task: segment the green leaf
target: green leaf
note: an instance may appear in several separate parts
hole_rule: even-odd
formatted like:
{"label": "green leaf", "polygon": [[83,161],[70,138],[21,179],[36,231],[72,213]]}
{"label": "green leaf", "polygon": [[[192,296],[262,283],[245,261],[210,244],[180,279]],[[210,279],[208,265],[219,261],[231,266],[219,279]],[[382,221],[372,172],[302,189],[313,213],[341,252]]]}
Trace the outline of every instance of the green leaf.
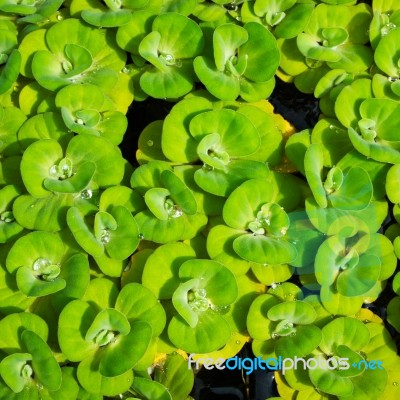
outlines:
{"label": "green leaf", "polygon": [[315,199],[318,205],[322,208],[326,208],[328,206],[326,193],[322,182],[323,162],[323,157],[322,146],[318,144],[311,144],[308,148],[305,154],[304,162],[304,166],[306,177],[311,189]]}
{"label": "green leaf", "polygon": [[295,246],[291,243],[287,241],[261,235],[243,234],[233,241],[233,245],[235,252],[241,257],[246,260],[261,264],[278,264],[289,263],[297,257],[297,251]]}
{"label": "green leaf", "polygon": [[126,335],[130,332],[131,328],[126,316],[117,310],[113,309],[104,309],[97,314],[89,328],[86,332],[85,337],[85,341],[90,342],[96,343],[96,345],[101,346],[108,344],[107,342],[105,343],[100,338],[102,331],[111,331],[118,334]]}
{"label": "green leaf", "polygon": [[322,330],[323,338],[320,347],[323,352],[327,354],[334,354],[337,350],[337,346],[341,345],[345,345],[354,351],[359,351],[366,345],[367,345],[370,339],[370,334],[366,326],[358,319],[347,317],[341,317],[335,319],[323,327]]}
{"label": "green leaf", "polygon": [[233,248],[233,241],[242,234],[242,231],[237,230],[224,225],[215,225],[209,232],[207,236],[207,252],[210,258],[221,263],[227,267],[237,276],[245,274],[249,269],[251,264],[237,255]]}
{"label": "green leaf", "polygon": [[170,196],[174,203],[178,205],[185,214],[192,215],[196,213],[197,209],[197,204],[194,196],[190,189],[173,173],[168,170],[166,170],[161,173],[161,181],[164,187],[168,189]]}
{"label": "green leaf", "polygon": [[217,27],[214,32],[213,37],[214,60],[218,71],[225,72],[226,67],[228,62],[232,57],[236,57],[237,49],[247,42],[248,38],[248,32],[242,27],[237,25],[231,24],[224,24]]}
{"label": "green leaf", "polygon": [[182,263],[190,259],[195,258],[195,253],[192,247],[180,242],[175,243],[171,243],[160,246],[147,258],[142,275],[142,282],[144,286],[148,288],[160,299],[168,299],[172,298],[173,293],[180,283],[179,274],[179,269]]}
{"label": "green leaf", "polygon": [[269,309],[267,316],[271,321],[276,321],[285,320],[289,321],[294,324],[308,325],[313,323],[316,319],[317,315],[314,309],[310,304],[300,301],[294,302],[286,302],[278,304]]}
{"label": "green leaf", "polygon": [[82,191],[88,186],[92,179],[96,170],[96,165],[92,162],[85,162],[78,166],[75,173],[71,178],[63,180],[58,180],[51,178],[45,178],[43,181],[43,186],[48,190],[54,193],[77,193]]}
{"label": "green leaf", "polygon": [[104,251],[104,244],[98,240],[91,230],[80,211],[77,207],[72,207],[68,209],[67,216],[67,220],[68,226],[72,233],[75,239],[83,249],[93,256],[98,257],[102,255]]}
{"label": "green leaf", "polygon": [[77,372],[77,377],[80,384],[89,394],[91,400],[93,397],[97,400],[98,396],[106,396],[111,397],[119,395],[119,393],[127,391],[131,385],[133,380],[133,372],[130,370],[118,376],[110,377],[103,376],[99,371],[99,365],[102,359],[100,354],[96,354],[86,358],[78,365]]}
{"label": "green leaf", "polygon": [[[90,342],[85,340],[86,333],[92,324],[96,316],[95,308],[82,300],[73,300],[65,306],[60,315],[58,326],[58,339],[61,350],[69,360],[74,362],[83,360],[93,354],[98,347],[94,342]],[[80,321],[80,325],[78,327],[75,321]]]}
{"label": "green leaf", "polygon": [[238,293],[236,280],[233,274],[223,265],[215,261],[209,260],[192,259],[184,262],[179,269],[179,278],[184,281],[191,279],[200,279],[200,288],[206,289],[206,295],[211,304],[217,306],[223,306],[232,304],[236,300]]}
{"label": "green leaf", "polygon": [[313,325],[297,326],[296,325],[295,332],[287,336],[283,336],[278,339],[275,346],[275,351],[276,355],[285,358],[304,357],[316,350],[322,339],[322,334],[320,329]]}
{"label": "green leaf", "polygon": [[172,400],[172,397],[168,389],[162,384],[158,382],[147,378],[135,377],[132,384],[132,389],[141,396],[150,399],[168,400]]}
{"label": "green leaf", "polygon": [[19,224],[24,227],[31,230],[40,230],[54,232],[58,231],[67,226],[66,215],[68,210],[73,204],[73,197],[69,194],[50,194],[49,196],[38,199],[30,195],[22,195],[17,198],[13,205],[13,212],[16,219]]}
{"label": "green leaf", "polygon": [[130,323],[137,321],[145,321],[152,327],[152,336],[155,337],[159,336],[164,328],[166,320],[164,309],[150,290],[138,283],[129,283],[122,288],[115,304],[115,309],[125,315],[129,322]]}
{"label": "green leaf", "polygon": [[[29,371],[29,366],[28,361],[32,360],[31,354],[27,353],[15,353],[6,357],[1,361],[0,366],[0,374],[4,381],[10,388],[14,393],[18,393],[22,391],[25,387],[26,383],[26,378],[22,372],[26,370]],[[30,377],[28,375],[28,380]]]}
{"label": "green leaf", "polygon": [[345,296],[359,296],[368,292],[375,284],[379,278],[381,270],[381,263],[378,257],[372,254],[365,254],[360,256],[358,264],[352,268],[347,269],[340,273],[337,280],[337,287],[339,293]]}
{"label": "green leaf", "polygon": [[194,175],[194,179],[197,185],[206,192],[219,196],[227,197],[239,186],[244,182],[251,179],[265,179],[269,174],[268,166],[264,163],[256,161],[243,159],[236,160],[232,160],[225,168],[225,170],[218,170],[206,165],[196,171]]}
{"label": "green leaf", "polygon": [[7,354],[11,354],[24,351],[21,339],[21,335],[24,330],[29,330],[35,333],[45,341],[47,341],[49,329],[46,323],[42,318],[35,314],[26,312],[22,312],[18,313],[14,313],[6,316],[0,321],[0,327],[4,335],[0,337],[0,347],[3,352]]}
{"label": "green leaf", "polygon": [[339,396],[351,396],[353,392],[353,385],[352,381],[348,378],[340,376],[337,371],[326,368],[325,369],[319,368],[312,370],[310,370],[309,375],[312,383],[322,391],[328,394]]}
{"label": "green leaf", "polygon": [[375,50],[374,55],[374,60],[379,69],[389,76],[389,77],[396,78],[400,77],[398,69],[398,58],[396,55],[396,44],[400,37],[400,33],[398,29],[394,29],[382,36]]}
{"label": "green leaf", "polygon": [[126,335],[121,334],[116,336],[115,342],[111,343],[106,347],[104,352],[101,356],[99,367],[99,372],[106,377],[117,377],[127,372],[134,367],[137,362],[144,356],[149,345],[152,335],[152,330],[150,325],[144,321],[135,321],[130,324],[130,332]]}
{"label": "green leaf", "polygon": [[217,350],[226,344],[231,334],[231,329],[227,321],[219,314],[211,310],[208,310],[199,314],[199,321],[195,328],[191,328],[182,318],[173,316],[168,327],[168,337],[175,346],[189,353],[205,353]]}
{"label": "green leaf", "polygon": [[243,25],[249,35],[249,40],[240,48],[239,55],[239,63],[242,56],[243,57],[247,57],[247,67],[243,75],[250,80],[256,82],[264,82],[270,80],[274,75],[279,65],[280,57],[279,51],[276,42],[275,36],[260,24],[254,22],[250,22]]}
{"label": "green leaf", "polygon": [[41,337],[34,332],[26,329],[21,335],[21,339],[26,349],[32,356],[32,366],[37,380],[50,391],[54,391],[60,388],[62,381],[61,369],[48,345],[44,341]]}
{"label": "green leaf", "polygon": [[16,274],[16,278],[17,284],[22,293],[30,297],[35,297],[44,296],[58,292],[66,287],[66,283],[64,279],[58,277],[54,280],[44,281],[38,279],[31,267],[21,266],[18,270]]}
{"label": "green leaf", "polygon": [[160,383],[166,387],[173,398],[185,398],[191,392],[194,382],[194,375],[192,371],[187,368],[187,360],[177,353],[173,353],[168,355],[164,363],[160,367],[156,367],[155,371],[154,380]]}

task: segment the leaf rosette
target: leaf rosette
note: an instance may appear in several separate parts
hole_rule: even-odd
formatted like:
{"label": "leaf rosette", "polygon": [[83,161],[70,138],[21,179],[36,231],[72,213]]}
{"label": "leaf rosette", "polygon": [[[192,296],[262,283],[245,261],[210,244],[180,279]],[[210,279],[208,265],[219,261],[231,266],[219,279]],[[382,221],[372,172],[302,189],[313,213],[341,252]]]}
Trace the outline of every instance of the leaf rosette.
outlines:
{"label": "leaf rosette", "polygon": [[[60,390],[62,383],[62,374],[61,369],[50,348],[42,336],[44,332],[39,332],[39,334],[32,330],[26,329],[23,325],[35,324],[34,320],[29,321],[20,314],[22,324],[21,328],[22,332],[18,332],[19,345],[17,349],[7,351],[8,355],[3,358],[0,363],[0,374],[2,381],[0,379],[0,393],[5,397],[18,399],[27,394],[32,398],[40,398],[42,393],[47,392],[51,397],[51,393]],[[8,319],[9,322],[17,323]]]}
{"label": "leaf rosette", "polygon": [[23,67],[27,76],[32,75],[40,85],[49,90],[56,91],[72,83],[91,83],[97,85],[106,93],[112,91],[118,80],[118,74],[125,65],[126,55],[116,44],[114,34],[108,30],[100,30],[86,25],[77,19],[69,18],[51,26],[48,30],[29,33],[24,39]]}
{"label": "leaf rosette", "polygon": [[247,328],[250,335],[253,339],[252,346],[255,355],[259,356],[265,359],[272,357],[292,358],[296,357],[303,357],[313,352],[320,344],[322,337],[321,330],[314,324],[317,318],[317,314],[313,306],[307,302],[301,300],[291,301],[281,301],[278,297],[271,294],[265,294],[257,297],[253,302],[250,307],[247,318]]}
{"label": "leaf rosette", "polygon": [[322,144],[311,144],[305,153],[304,164],[305,174],[315,200],[319,207],[325,210],[328,206],[345,211],[360,211],[367,208],[372,200],[373,192],[373,186],[371,180],[367,171],[360,167],[350,168],[346,170],[342,170],[339,166],[334,166],[327,172],[325,178],[324,163],[324,153]]}
{"label": "leaf rosette", "polygon": [[200,229],[204,227],[207,222],[207,218],[205,214],[199,213],[196,199],[193,193],[189,188],[173,171],[168,163],[159,161],[150,161],[149,163],[141,166],[134,171],[131,177],[131,186],[142,195],[148,209],[140,212],[134,216],[139,226],[139,231],[146,240],[151,240],[157,243],[166,243],[178,240],[192,239]]}
{"label": "leaf rosette", "polygon": [[356,126],[349,126],[348,131],[350,139],[354,147],[362,154],[377,161],[394,164],[399,163],[400,159],[400,138],[397,128],[400,115],[400,107],[398,102],[394,100],[385,98],[367,98],[359,105],[359,118]]}
{"label": "leaf rosette", "polygon": [[136,249],[140,241],[139,234],[139,228],[131,212],[125,206],[119,205],[110,208],[106,211],[100,210],[94,214],[91,214],[86,217],[78,207],[71,207],[67,212],[67,220],[68,226],[78,244],[89,254],[93,256],[97,262],[100,268],[105,274],[113,276],[120,276],[123,266],[116,264],[116,268],[112,268],[112,260],[118,260],[122,261],[128,258]]}
{"label": "leaf rosette", "polygon": [[247,101],[257,101],[268,97],[273,90],[275,82],[273,78],[279,64],[279,52],[274,36],[263,26],[256,22],[248,22],[243,27],[230,23],[220,25],[214,30],[212,46],[213,50],[212,56],[203,55],[198,57],[194,60],[194,68],[197,76],[211,94],[222,100],[234,100],[240,96]]}
{"label": "leaf rosette", "polygon": [[[117,395],[121,390],[127,390],[132,383],[132,370],[145,354],[151,343],[163,330],[166,319],[164,310],[152,293],[140,284],[132,283],[125,285],[119,293],[115,284],[103,278],[98,278],[91,281],[84,298],[80,300],[73,301],[64,308],[60,315],[58,333],[58,337],[61,349],[70,361],[79,362],[77,372],[78,380],[85,390],[93,394]],[[77,320],[81,321],[80,326],[76,325]]]}
{"label": "leaf rosette", "polygon": [[119,28],[117,36],[118,44],[124,49],[132,53],[134,64],[141,69],[136,79],[139,79],[140,87],[146,94],[156,98],[179,98],[192,90],[195,79],[195,74],[193,68],[193,59],[202,52],[204,44],[203,32],[194,20],[175,12],[167,12],[154,17],[153,13],[146,11],[136,12],[129,23]]}
{"label": "leaf rosette", "polygon": [[124,172],[124,162],[119,149],[105,138],[79,135],[70,140],[65,152],[60,144],[54,139],[42,139],[33,143],[25,150],[21,164],[21,172],[23,181],[28,192],[36,198],[43,198],[48,196],[52,193],[73,194],[79,193],[94,183],[99,187],[105,187],[121,183]]}
{"label": "leaf rosette", "polygon": [[128,122],[126,117],[123,113],[116,111],[116,107],[111,99],[105,96],[103,92],[96,85],[86,84],[69,85],[61,89],[57,94],[55,100],[55,104],[60,109],[63,120],[68,129],[75,133],[106,137],[112,143],[116,146],[120,144],[126,131]]}
{"label": "leaf rosette", "polygon": [[369,41],[367,31],[372,17],[370,7],[364,4],[352,5],[343,5],[319,4],[313,10],[309,21],[303,33],[299,33],[297,37],[297,42],[298,48],[303,55],[309,59],[326,62],[331,69],[343,68],[346,72],[358,72],[367,70],[373,61],[373,54],[371,49],[363,45]]}
{"label": "leaf rosette", "polygon": [[331,294],[337,292],[340,297],[353,297],[357,302],[361,299],[367,299],[371,296],[375,298],[381,291],[381,281],[388,279],[394,272],[396,265],[396,259],[392,243],[384,236],[380,234],[369,234],[354,232],[354,228],[348,228],[348,233],[342,224],[342,233],[330,237],[323,242],[319,248],[315,260],[315,273],[318,283],[322,286],[321,295],[321,301],[329,310],[331,302],[335,303],[337,298]]}
{"label": "leaf rosette", "polygon": [[168,336],[174,346],[188,352],[203,353],[217,350],[226,344],[231,334],[231,328],[225,316],[237,298],[238,294],[238,284],[232,272],[222,264],[212,260],[196,259],[196,255],[191,247],[184,243],[178,242],[165,244],[157,248],[147,259],[144,265],[142,281],[144,286],[149,288],[158,298],[167,301],[172,301],[174,311],[168,326]]}
{"label": "leaf rosette", "polygon": [[[225,223],[239,234],[233,241],[232,245],[235,252],[238,256],[245,260],[260,264],[278,264],[289,263],[295,259],[297,255],[296,247],[288,240],[287,233],[290,226],[290,219],[286,210],[290,211],[298,204],[292,205],[290,201],[280,198],[276,187],[267,180],[261,179],[249,179],[232,192],[226,201],[223,210],[223,218]],[[282,205],[287,206],[285,210]]]}
{"label": "leaf rosette", "polygon": [[[215,195],[225,197],[247,179],[267,177],[268,173],[266,162],[277,163],[279,159],[282,142],[282,135],[276,127],[272,116],[253,106],[239,107],[236,111],[226,108],[215,110],[213,104],[206,99],[201,97],[185,99],[172,108],[163,125],[161,139],[162,150],[166,157],[175,163],[201,163],[203,167],[194,173],[195,182],[202,190]],[[263,129],[267,126],[272,128],[267,132]],[[270,147],[263,145],[267,143]]]}
{"label": "leaf rosette", "polygon": [[28,233],[15,241],[8,253],[6,260],[6,267],[9,273],[15,276],[16,282],[20,291],[29,297],[38,297],[52,295],[56,305],[63,305],[69,300],[79,298],[83,295],[89,280],[89,266],[87,258],[84,254],[73,251],[63,243],[62,238],[59,234],[47,232],[36,231]]}
{"label": "leaf rosette", "polygon": [[305,29],[315,5],[310,2],[299,3],[295,0],[286,0],[282,1],[268,0],[256,0],[244,2],[241,8],[241,17],[244,22],[254,21],[264,25],[278,38],[284,38],[289,39],[295,37]]}

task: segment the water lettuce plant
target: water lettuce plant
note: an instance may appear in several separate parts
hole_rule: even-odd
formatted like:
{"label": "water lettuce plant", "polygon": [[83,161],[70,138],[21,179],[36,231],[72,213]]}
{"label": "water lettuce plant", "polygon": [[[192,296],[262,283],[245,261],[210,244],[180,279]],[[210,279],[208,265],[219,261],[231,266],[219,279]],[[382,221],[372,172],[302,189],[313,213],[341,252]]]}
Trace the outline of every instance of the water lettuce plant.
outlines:
{"label": "water lettuce plant", "polygon": [[217,27],[213,33],[212,44],[213,54],[208,56],[197,56],[194,62],[194,66],[197,76],[211,94],[222,100],[235,100],[239,95],[247,101],[257,101],[269,96],[274,86],[273,77],[279,63],[279,54],[274,37],[266,28],[256,22],[248,22],[242,27],[235,24],[223,24]]}
{"label": "water lettuce plant", "polygon": [[[198,395],[196,372],[187,359],[211,368],[243,351],[266,362],[275,358],[303,360],[307,367],[294,369],[269,364],[280,399],[380,400],[400,398],[398,344],[400,305],[400,201],[399,80],[400,5],[399,1],[310,0],[70,0],[21,1],[0,0],[0,333],[0,398],[15,400],[100,400],[104,399],[191,400]],[[291,99],[276,100],[283,83],[319,102],[318,120],[297,131],[292,109],[284,118],[278,114]]]}

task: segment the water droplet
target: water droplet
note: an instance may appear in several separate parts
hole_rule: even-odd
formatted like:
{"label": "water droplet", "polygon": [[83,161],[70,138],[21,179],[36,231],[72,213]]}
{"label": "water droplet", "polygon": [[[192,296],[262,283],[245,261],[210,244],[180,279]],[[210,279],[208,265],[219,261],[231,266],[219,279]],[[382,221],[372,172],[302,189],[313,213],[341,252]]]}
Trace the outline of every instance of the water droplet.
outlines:
{"label": "water droplet", "polygon": [[196,292],[196,294],[198,297],[205,298],[207,294],[206,290],[203,288],[199,289]]}
{"label": "water droplet", "polygon": [[206,311],[209,307],[209,303],[207,299],[198,298],[190,302],[190,306],[196,311]]}
{"label": "water droplet", "polygon": [[226,10],[231,11],[236,11],[238,10],[238,6],[235,2],[231,2],[231,3],[224,4],[223,6]]}
{"label": "water droplet", "polygon": [[105,244],[109,243],[111,238],[110,233],[108,229],[103,229],[101,236],[101,239],[100,239],[103,244]]}
{"label": "water droplet", "polygon": [[140,233],[139,232],[138,237],[140,240],[144,239],[144,234]]}
{"label": "water droplet", "polygon": [[49,172],[50,176],[57,178],[58,178],[58,166],[56,165],[54,165],[50,167]]}
{"label": "water droplet", "polygon": [[241,342],[238,340],[236,340],[236,342],[235,342],[238,346]]}
{"label": "water droplet", "polygon": [[398,386],[398,382],[393,382],[393,386]]}
{"label": "water droplet", "polygon": [[63,16],[60,14],[58,14],[56,18],[59,22],[60,21],[63,20]]}
{"label": "water droplet", "polygon": [[390,22],[388,24],[384,25],[381,29],[381,34],[382,36],[386,36],[389,32],[396,28],[396,25]]}
{"label": "water droplet", "polygon": [[399,79],[393,77],[389,77],[387,78],[389,82],[395,82]]}
{"label": "water droplet", "polygon": [[80,197],[83,199],[88,199],[92,198],[93,193],[92,192],[90,189],[86,189],[84,190],[80,193]]}
{"label": "water droplet", "polygon": [[329,129],[333,130],[334,128],[335,130],[335,126],[331,124],[329,127]]}
{"label": "water droplet", "polygon": [[125,73],[129,73],[130,72],[130,68],[127,66],[125,66],[122,70],[121,72]]}
{"label": "water droplet", "polygon": [[173,218],[178,218],[182,216],[183,215],[183,211],[179,208],[180,207],[174,206],[173,210],[169,215]]}
{"label": "water droplet", "polygon": [[84,121],[80,118],[78,118],[77,120],[76,118],[76,123],[80,125],[84,125]]}
{"label": "water droplet", "polygon": [[275,333],[272,333],[271,337],[274,339],[276,339],[280,336]]}
{"label": "water droplet", "polygon": [[149,147],[153,146],[154,142],[152,140],[148,140],[147,143],[147,144]]}
{"label": "water droplet", "polygon": [[229,312],[230,307],[229,305],[225,306],[220,306],[210,305],[210,307],[211,309],[219,314],[223,315]]}
{"label": "water droplet", "polygon": [[37,271],[41,270],[46,267],[50,265],[51,265],[51,263],[48,259],[41,257],[34,262],[33,266],[33,270]]}
{"label": "water droplet", "polygon": [[274,290],[276,289],[278,285],[276,283],[272,283],[271,285],[271,289]]}
{"label": "water droplet", "polygon": [[296,332],[293,332],[289,335],[292,337],[296,336]]}

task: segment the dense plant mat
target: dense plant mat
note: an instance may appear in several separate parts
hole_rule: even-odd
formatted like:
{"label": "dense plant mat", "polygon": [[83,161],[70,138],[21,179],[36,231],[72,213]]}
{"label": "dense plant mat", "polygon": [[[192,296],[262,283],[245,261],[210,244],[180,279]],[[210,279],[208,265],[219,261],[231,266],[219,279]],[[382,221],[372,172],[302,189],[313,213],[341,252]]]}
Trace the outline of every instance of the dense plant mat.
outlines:
{"label": "dense plant mat", "polygon": [[[99,400],[103,399],[184,400],[192,398],[196,364],[216,369],[219,360],[231,358],[250,346],[256,360],[302,359],[308,367],[295,369],[269,364],[281,399],[379,400],[400,398],[400,362],[397,345],[400,328],[400,211],[400,71],[399,67],[400,1],[375,0],[371,3],[343,0],[228,1],[224,0],[60,0],[26,1],[0,0],[0,398],[14,400]],[[278,114],[268,100],[272,94],[284,106],[277,78],[319,102],[318,121],[295,127]],[[127,114],[141,105],[154,109],[150,121],[140,114],[128,123]],[[292,99],[287,99],[286,109],[296,107]],[[378,306],[385,309],[379,316],[373,312]]]}

